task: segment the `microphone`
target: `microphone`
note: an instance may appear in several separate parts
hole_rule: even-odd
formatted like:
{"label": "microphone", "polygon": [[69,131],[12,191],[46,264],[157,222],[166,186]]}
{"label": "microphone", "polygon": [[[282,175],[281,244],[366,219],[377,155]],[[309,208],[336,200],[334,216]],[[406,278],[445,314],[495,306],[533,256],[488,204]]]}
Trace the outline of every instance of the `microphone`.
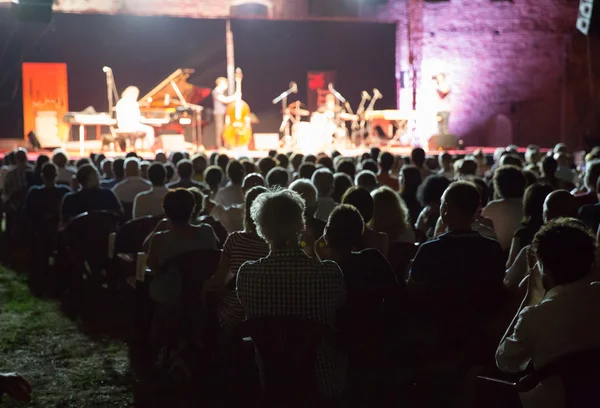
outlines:
{"label": "microphone", "polygon": [[378,99],[382,98],[382,94],[380,92],[377,88],[374,88],[373,91],[373,98]]}
{"label": "microphone", "polygon": [[346,103],[346,99],[338,92],[334,89],[333,84],[334,83],[329,83],[328,88],[329,90],[340,102],[345,104]]}
{"label": "microphone", "polygon": [[110,67],[106,66],[105,65],[102,69],[104,73],[112,72],[112,69]]}
{"label": "microphone", "polygon": [[292,81],[289,85],[292,93],[298,93],[298,87],[296,82]]}
{"label": "microphone", "polygon": [[371,97],[368,93],[367,91],[362,91],[361,97],[366,100],[370,100],[371,98]]}

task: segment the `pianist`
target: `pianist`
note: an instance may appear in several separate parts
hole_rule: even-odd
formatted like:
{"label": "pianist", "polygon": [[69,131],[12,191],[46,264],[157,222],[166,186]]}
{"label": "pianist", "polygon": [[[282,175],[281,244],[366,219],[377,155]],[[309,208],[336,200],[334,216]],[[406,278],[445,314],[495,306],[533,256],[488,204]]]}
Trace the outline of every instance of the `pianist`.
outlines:
{"label": "pianist", "polygon": [[151,126],[145,125],[140,122],[141,115],[139,106],[137,100],[139,96],[139,89],[133,86],[129,86],[125,90],[116,106],[116,111],[117,121],[119,129],[128,132],[143,132],[146,134],[143,145],[147,149],[152,149],[155,143],[154,130]]}

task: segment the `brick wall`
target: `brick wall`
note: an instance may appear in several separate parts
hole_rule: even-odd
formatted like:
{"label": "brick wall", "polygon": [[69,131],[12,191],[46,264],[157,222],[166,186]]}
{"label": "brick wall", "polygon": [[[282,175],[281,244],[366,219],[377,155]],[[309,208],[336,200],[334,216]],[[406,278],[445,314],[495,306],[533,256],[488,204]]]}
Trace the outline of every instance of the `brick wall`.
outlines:
{"label": "brick wall", "polygon": [[[424,3],[420,0],[390,0],[388,4],[370,12],[369,16],[400,21],[397,50],[399,70],[409,70],[408,53],[407,12],[410,11],[412,32],[411,38],[421,78],[417,99],[418,110],[428,109],[432,99],[433,85],[427,79],[437,72],[446,72],[451,85],[453,97],[452,102],[451,130],[465,140],[466,144],[496,144],[491,138],[494,116],[505,113],[513,122],[513,141],[520,144],[536,143],[547,146],[560,140],[563,126],[565,137],[572,134],[577,121],[568,116],[570,106],[576,102],[577,96],[566,86],[564,106],[561,98],[563,92],[562,79],[569,60],[565,60],[566,43],[572,38],[578,0],[515,0],[511,2],[493,2],[489,0],[455,0],[439,3]],[[411,104],[411,92],[401,93],[401,105]],[[563,105],[566,113],[561,116]],[[582,81],[581,77],[572,79]]]}

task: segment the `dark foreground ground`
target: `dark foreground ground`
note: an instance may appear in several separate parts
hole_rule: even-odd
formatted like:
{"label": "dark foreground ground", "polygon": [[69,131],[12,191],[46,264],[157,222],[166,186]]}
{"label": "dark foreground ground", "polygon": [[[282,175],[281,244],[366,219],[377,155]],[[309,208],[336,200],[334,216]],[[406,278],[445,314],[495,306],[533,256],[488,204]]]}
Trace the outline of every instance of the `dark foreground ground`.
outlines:
{"label": "dark foreground ground", "polygon": [[33,401],[29,404],[14,402],[5,397],[1,407],[38,407],[42,408],[91,407],[133,407],[133,377],[130,372],[127,348],[123,342],[101,337],[97,335],[90,336],[80,329],[78,322],[65,317],[56,301],[37,298],[31,294],[23,276],[0,266],[0,371],[17,371],[30,381],[33,387]]}

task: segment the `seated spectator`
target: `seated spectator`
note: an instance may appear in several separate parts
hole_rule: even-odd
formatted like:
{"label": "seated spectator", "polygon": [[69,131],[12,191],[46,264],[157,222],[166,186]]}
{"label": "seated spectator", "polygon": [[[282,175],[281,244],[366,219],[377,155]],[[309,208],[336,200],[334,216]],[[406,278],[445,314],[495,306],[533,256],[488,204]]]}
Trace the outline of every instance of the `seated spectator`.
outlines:
{"label": "seated spectator", "polygon": [[199,250],[217,249],[217,239],[213,230],[208,224],[193,225],[191,221],[195,206],[194,194],[184,189],[170,191],[164,196],[163,207],[166,219],[159,223],[149,238],[150,242],[147,259],[147,265],[156,275],[152,281],[150,288],[150,294],[153,299],[162,304],[177,304],[180,299],[181,286],[166,283],[176,279],[170,271],[163,270],[169,260],[188,252]]}
{"label": "seated spectator", "polygon": [[314,213],[314,217],[321,220],[326,221],[336,204],[331,195],[332,195],[334,187],[334,177],[332,172],[326,168],[322,168],[314,171],[312,178],[312,183],[316,188],[318,195],[316,212]]}
{"label": "seated spectator", "polygon": [[230,159],[228,155],[224,153],[222,153],[217,156],[215,164],[220,167],[224,174],[226,174],[226,169]]}
{"label": "seated spectator", "polygon": [[481,178],[485,177],[488,172],[490,168],[487,162],[487,158],[486,157],[481,149],[477,149],[473,154],[473,157],[477,163],[478,168],[477,171],[477,177]]}
{"label": "seated spectator", "polygon": [[43,165],[49,162],[50,158],[44,154],[40,154],[38,157],[34,166],[32,176],[30,182],[30,186],[39,186],[43,184],[42,175],[42,169]]}
{"label": "seated spectator", "polygon": [[[580,208],[578,214],[577,218],[581,220],[585,225],[593,231],[597,231],[600,225],[600,203],[597,203],[593,205],[585,205]],[[596,187],[596,191],[600,193],[600,179],[599,177]]]}
{"label": "seated spectator", "polygon": [[[236,231],[241,231],[244,227],[243,221],[244,217],[244,203],[240,204],[234,204],[228,207],[216,203],[207,197],[204,201],[205,212],[223,224],[228,233],[232,233]],[[252,173],[245,177],[242,182],[242,194],[246,195],[251,188],[258,186],[265,187],[265,179],[258,173]]]}
{"label": "seated spectator", "polygon": [[115,185],[119,183],[125,179],[125,160],[122,158],[115,158],[112,164],[112,171],[113,177],[109,179],[105,179],[101,181],[101,187],[103,188],[112,189]]}
{"label": "seated spectator", "polygon": [[569,184],[574,185],[579,184],[579,178],[576,170],[571,167],[571,162],[570,158],[567,154],[563,153],[558,153],[554,155],[554,157],[557,163],[557,169],[555,173],[556,178],[564,181]]}
{"label": "seated spectator", "polygon": [[415,224],[415,229],[420,242],[434,238],[436,225],[440,214],[441,197],[450,184],[450,182],[446,177],[437,175],[431,175],[426,178],[419,188],[417,195],[420,202],[423,208]]}
{"label": "seated spectator", "polygon": [[149,161],[145,160],[144,160],[140,162],[140,174],[142,178],[148,180],[148,170],[151,163]]}
{"label": "seated spectator", "polygon": [[209,198],[214,200],[217,194],[223,179],[223,172],[220,167],[215,165],[210,165],[205,171],[204,176],[205,182],[209,188]]}
{"label": "seated spectator", "polygon": [[140,174],[140,162],[138,158],[131,157],[125,160],[125,174],[126,178],[122,181],[114,186],[112,190],[121,202],[133,205],[133,202],[135,198],[139,193],[147,191],[151,189],[152,185],[149,181],[142,178]]}
{"label": "seated spectator", "polygon": [[393,269],[385,257],[377,249],[365,249],[358,252],[353,252],[360,248],[364,229],[364,221],[356,208],[350,205],[340,205],[334,209],[329,218],[324,236],[327,247],[327,254],[326,259],[336,262],[342,271],[345,280],[347,296],[346,303],[338,317],[338,321],[341,329],[355,335],[365,335],[365,330],[372,336],[373,332],[369,328],[375,329],[381,322],[385,309],[396,305],[401,292],[401,287],[395,278]]}
{"label": "seated spectator", "polygon": [[183,152],[175,152],[171,153],[171,161],[175,167],[177,166],[180,160],[184,160],[185,158],[185,156]]}
{"label": "seated spectator", "polygon": [[[545,224],[552,220],[563,217],[570,218],[574,218],[577,213],[577,204],[576,200],[568,191],[562,190],[555,190],[546,196],[543,206],[543,219]],[[533,268],[535,263],[530,255],[530,249],[531,245],[527,245],[522,248],[515,260],[508,269],[505,276],[504,281],[505,286],[512,291],[516,291],[521,281],[528,273],[529,269]]]}
{"label": "seated spectator", "polygon": [[177,166],[177,170],[178,180],[167,184],[168,189],[176,189],[181,188],[186,189],[194,187],[201,189],[201,190],[206,188],[204,184],[193,180],[194,173],[194,169],[193,165],[191,161],[187,159],[183,159],[178,162]]}
{"label": "seated spectator", "polygon": [[277,166],[276,162],[273,158],[269,157],[264,157],[259,160],[257,164],[261,174],[266,178],[270,170],[271,170]]}
{"label": "seated spectator", "polygon": [[306,163],[310,163],[315,164],[316,167],[317,158],[316,156],[312,154],[308,154],[303,158],[303,162]]}
{"label": "seated spectator", "polygon": [[297,173],[299,172],[299,169],[303,162],[304,156],[302,153],[294,153],[291,157],[290,161],[295,177],[297,177]]}
{"label": "seated spectator", "polygon": [[421,176],[421,180],[425,180],[430,174],[431,176],[431,171],[425,165],[426,156],[425,152],[422,148],[416,147],[411,152],[411,164],[415,166],[419,171]]}
{"label": "seated spectator", "polygon": [[586,164],[586,169],[584,179],[584,189],[581,191],[575,191],[573,192],[576,198],[580,208],[586,205],[593,205],[598,203],[598,199],[596,190],[596,186],[600,175],[600,159],[596,159]]}
{"label": "seated spectator", "polygon": [[374,209],[372,218],[369,223],[372,228],[378,232],[382,232],[387,234],[391,243],[415,243],[415,235],[409,219],[408,209],[399,194],[395,192],[388,187],[380,187],[371,193],[373,199]]}
{"label": "seated spectator", "polygon": [[516,153],[512,154],[506,153],[501,157],[499,162],[499,166],[514,166],[519,168],[523,168],[523,163],[521,159]]}
{"label": "seated spectator", "polygon": [[287,155],[282,153],[278,153],[280,154],[277,154],[276,159],[278,163],[279,166],[283,168],[287,171],[289,172],[289,166],[290,164],[289,159]]}
{"label": "seated spectator", "polygon": [[400,194],[406,205],[408,207],[411,226],[415,224],[422,209],[421,205],[417,198],[418,189],[422,181],[420,170],[414,166],[406,165],[401,168],[399,181],[400,183]]}
{"label": "seated spectator", "polygon": [[41,172],[42,186],[32,186],[29,190],[25,202],[25,211],[31,225],[36,229],[44,225],[47,218],[58,218],[60,214],[60,207],[63,197],[72,191],[68,186],[55,184],[58,172],[56,165],[48,162],[42,166]]}
{"label": "seated spectator", "polygon": [[268,191],[265,187],[258,186],[249,190],[245,198],[247,203],[244,218],[244,229],[230,234],[225,243],[218,270],[205,287],[207,292],[217,292],[221,300],[217,312],[217,317],[221,330],[219,334],[220,346],[224,349],[225,353],[230,352],[229,348],[232,344],[232,336],[237,325],[245,319],[245,312],[238,299],[236,289],[236,281],[239,268],[248,261],[256,261],[269,255],[269,246],[256,232],[256,227],[250,215],[250,210],[253,203],[259,195]]}
{"label": "seated spectator", "polygon": [[501,295],[505,260],[501,246],[496,240],[484,237],[472,229],[474,218],[480,203],[479,191],[471,182],[460,181],[451,184],[442,197],[440,213],[448,231],[437,238],[421,245],[410,268],[409,281],[418,314],[416,318],[426,329],[432,330],[428,339],[429,344],[423,344],[424,358],[436,360],[440,359],[450,361],[466,352],[471,356],[475,352],[482,326],[489,318]]}
{"label": "seated spectator", "polygon": [[57,183],[62,184],[70,185],[73,178],[76,174],[76,169],[68,165],[69,160],[67,155],[65,151],[61,149],[54,149],[52,157],[52,162],[58,167],[58,172]]}
{"label": "seated spectator", "polygon": [[135,197],[133,205],[132,216],[134,218],[145,216],[157,216],[163,214],[163,201],[164,197],[168,191],[168,189],[165,185],[166,179],[166,170],[163,164],[155,161],[148,169],[148,178],[152,185],[151,189],[140,193]]}
{"label": "seated spectator", "polygon": [[374,190],[379,186],[377,178],[377,175],[373,172],[369,170],[362,170],[356,175],[355,180],[355,184],[360,187],[364,188],[370,192]]}
{"label": "seated spectator", "polygon": [[3,164],[1,168],[0,169],[0,190],[3,189],[6,176],[7,173],[16,165],[15,156],[16,152],[15,151],[11,151],[4,156]]}
{"label": "seated spectator", "polygon": [[340,172],[348,174],[352,179],[354,179],[356,174],[356,167],[354,162],[353,159],[345,157],[340,156],[339,160],[336,161],[335,172]]}
{"label": "seated spectator", "polygon": [[553,190],[552,186],[545,184],[538,184],[536,183],[528,187],[525,192],[523,199],[523,211],[524,215],[521,228],[516,231],[513,236],[510,248],[509,258],[507,264],[507,268],[510,267],[523,247],[530,245],[535,235],[544,223],[543,213],[544,209],[544,203],[547,197]]}
{"label": "seated spectator", "polygon": [[476,177],[477,177],[478,165],[476,160],[469,157],[467,157],[462,160],[458,169],[458,180],[471,180]]}
{"label": "seated spectator", "polygon": [[[345,301],[344,278],[338,266],[333,262],[308,258],[301,249],[298,243],[298,237],[304,229],[304,203],[298,194],[287,190],[260,194],[253,203],[251,209],[251,216],[256,225],[257,234],[269,244],[270,252],[268,256],[258,261],[247,262],[240,267],[237,279],[237,291],[239,300],[245,311],[247,319],[271,316],[295,316],[328,325],[334,326],[337,313]],[[325,398],[339,398],[344,390],[346,362],[342,354],[325,342],[318,347],[315,370],[318,389]]]}
{"label": "seated spectator", "polygon": [[347,174],[343,173],[334,173],[334,187],[332,195],[333,200],[337,203],[341,202],[342,197],[349,188],[353,186],[353,182],[351,178]]}
{"label": "seated spectator", "polygon": [[368,191],[360,187],[350,187],[342,198],[341,203],[354,206],[359,212],[364,220],[365,226],[361,244],[357,249],[361,250],[363,249],[374,248],[379,250],[384,256],[388,254],[390,241],[388,235],[383,232],[379,232],[370,227],[369,224],[373,217],[374,205],[372,196]]}
{"label": "seated spectator", "polygon": [[208,160],[206,156],[202,153],[197,153],[192,156],[191,160],[193,167],[193,175],[192,179],[197,182],[204,183],[204,172],[208,165]]}
{"label": "seated spectator", "polygon": [[289,173],[284,168],[276,166],[267,173],[266,179],[267,185],[271,188],[286,188],[289,182]]}
{"label": "seated spectator", "polygon": [[106,189],[101,189],[100,184],[99,175],[95,167],[91,165],[84,165],[77,170],[77,181],[81,187],[80,191],[73,192],[65,195],[61,205],[61,214],[63,222],[66,223],[76,216],[89,211],[103,210],[112,211],[123,216],[123,208],[113,191]]}
{"label": "seated spectator", "polygon": [[15,166],[7,173],[4,184],[3,197],[5,203],[7,207],[15,211],[19,210],[22,206],[33,176],[33,167],[29,164],[27,156],[27,150],[20,148],[16,150],[15,157]]}
{"label": "seated spectator", "polygon": [[494,191],[499,198],[489,203],[483,210],[482,215],[492,220],[499,241],[504,251],[509,251],[513,234],[520,228],[523,217],[522,199],[524,194],[526,181],[524,176],[521,170],[514,166],[502,166],[495,171],[494,178]]}
{"label": "seated spectator", "polygon": [[376,161],[372,159],[366,159],[361,161],[361,170],[368,170],[377,175],[380,170],[380,169]]}
{"label": "seated spectator", "polygon": [[244,178],[245,172],[243,165],[238,160],[232,160],[228,162],[226,169],[229,181],[225,186],[218,191],[215,197],[215,202],[225,207],[229,207],[233,205],[243,204],[244,200],[244,193],[242,190],[242,182]]}
{"label": "seated spectator", "polygon": [[326,222],[315,217],[316,212],[318,208],[317,194],[317,190],[314,185],[307,180],[301,179],[302,180],[297,180],[290,185],[289,189],[298,194],[305,201],[305,212],[304,216],[305,220],[305,229],[302,233],[300,238],[301,246],[305,253],[310,257],[315,257],[315,244],[323,235]]}
{"label": "seated spectator", "polygon": [[[476,212],[472,226],[473,230],[479,233],[483,236],[497,240],[497,236],[494,230],[493,222],[488,218],[483,217],[481,214],[482,210],[487,204],[489,200],[489,188],[486,182],[480,178],[475,178],[470,181],[476,186],[480,194],[480,206]],[[435,238],[446,232],[446,227],[441,216],[439,218],[436,227]]]}
{"label": "seated spectator", "polygon": [[452,155],[447,152],[444,152],[438,156],[439,163],[440,169],[437,174],[445,177],[450,181],[454,180],[454,171],[453,162],[454,160]]}
{"label": "seated spectator", "polygon": [[166,154],[161,150],[157,150],[156,152],[154,161],[164,164],[166,164],[168,160]]}
{"label": "seated spectator", "polygon": [[530,167],[531,171],[534,171],[539,178],[541,175],[540,170],[540,166],[542,159],[542,154],[539,146],[535,145],[528,145],[524,156],[526,165],[526,167]]}
{"label": "seated spectator", "polygon": [[171,162],[168,162],[164,164],[166,170],[167,176],[167,184],[168,184],[175,180],[175,175],[176,171],[175,168]]}
{"label": "seated spectator", "polygon": [[101,162],[100,167],[102,171],[102,181],[114,179],[113,166],[114,159],[110,158],[106,158]]}
{"label": "seated spectator", "polygon": [[205,202],[208,202],[204,193],[195,187],[193,187],[187,190],[193,194],[195,201],[195,205],[191,220],[191,225],[196,225],[207,224],[211,226],[217,238],[217,247],[221,249],[228,236],[228,233],[222,223],[209,215],[204,207]]}
{"label": "seated spectator", "polygon": [[382,186],[387,186],[395,191],[399,191],[399,187],[400,189],[398,178],[391,174],[391,172],[395,162],[395,158],[390,152],[385,152],[380,155],[379,160],[379,165],[380,169],[377,178],[378,183]]}
{"label": "seated spectator", "polygon": [[565,189],[569,186],[562,180],[556,179],[556,173],[558,165],[555,159],[550,156],[546,156],[543,160],[541,165],[542,171],[542,176],[539,180],[540,183],[548,184],[552,186],[555,190],[561,189]]}
{"label": "seated spectator", "polygon": [[526,169],[525,168],[522,172],[525,177],[526,181],[526,187],[528,187],[538,182],[538,176],[533,172]]}
{"label": "seated spectator", "polygon": [[301,164],[299,168],[298,175],[297,179],[306,179],[311,180],[313,175],[316,170],[316,166],[312,163],[310,162],[306,162],[302,164]]}
{"label": "seated spectator", "polygon": [[240,159],[240,163],[244,166],[245,174],[259,173],[259,170],[255,163],[253,162],[249,159],[245,158],[246,159]]}
{"label": "seated spectator", "polygon": [[[531,364],[537,371],[562,356],[577,352],[600,348],[600,330],[597,324],[597,317],[600,312],[600,283],[592,282],[591,276],[597,256],[597,248],[594,236],[577,221],[573,219],[558,219],[546,224],[536,235],[533,245],[533,253],[540,268],[533,271],[529,277],[527,294],[522,303],[521,307],[500,343],[496,352],[496,363],[499,369],[505,372],[515,373],[523,371]],[[561,380],[557,376],[545,380],[531,391],[520,396],[524,407],[566,407]]]}
{"label": "seated spectator", "polygon": [[333,160],[329,157],[325,155],[319,155],[319,156],[315,164],[317,168],[322,168],[322,167],[326,168],[332,172],[333,174],[334,170],[334,167]]}

